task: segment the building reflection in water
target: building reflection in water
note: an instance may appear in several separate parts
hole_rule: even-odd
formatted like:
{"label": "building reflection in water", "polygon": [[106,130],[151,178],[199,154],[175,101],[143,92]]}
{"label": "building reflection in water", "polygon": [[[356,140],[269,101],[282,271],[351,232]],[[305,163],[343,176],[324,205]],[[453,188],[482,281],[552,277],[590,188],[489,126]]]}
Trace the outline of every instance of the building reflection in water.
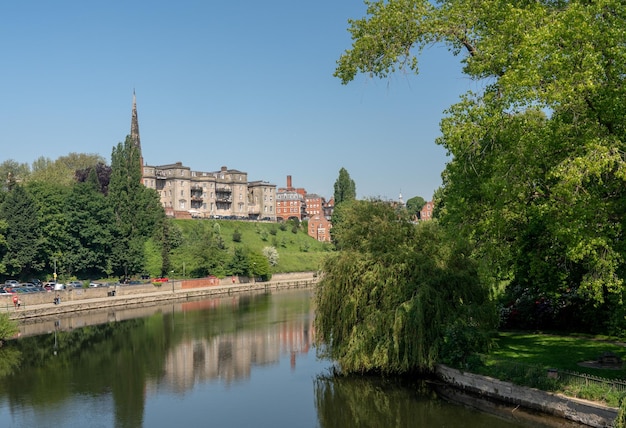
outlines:
{"label": "building reflection in water", "polygon": [[[163,376],[156,380],[151,380],[148,389],[165,387],[176,392],[183,392],[191,388],[197,383],[218,381],[227,384],[240,380],[249,378],[253,367],[278,364],[281,355],[289,354],[291,369],[295,369],[298,355],[306,354],[312,349],[314,315],[312,311],[304,317],[282,320],[272,323],[262,323],[262,327],[220,334],[209,339],[197,338],[185,339],[169,351],[165,359]],[[238,298],[230,299],[212,299],[189,303],[182,311],[214,308],[220,305],[230,305],[237,306],[239,302]]]}

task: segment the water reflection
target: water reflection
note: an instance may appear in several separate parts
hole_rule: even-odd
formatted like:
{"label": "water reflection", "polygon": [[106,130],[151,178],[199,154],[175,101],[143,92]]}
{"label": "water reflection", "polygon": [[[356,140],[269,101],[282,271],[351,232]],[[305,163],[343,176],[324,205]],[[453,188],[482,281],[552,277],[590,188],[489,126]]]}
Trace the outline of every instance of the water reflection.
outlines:
{"label": "water reflection", "polygon": [[[243,295],[173,303],[167,305],[57,319],[24,326],[21,338],[0,348],[0,361],[7,363],[6,370],[0,366],[0,426],[124,427],[219,426],[283,427],[306,426],[324,427],[481,426],[515,427],[542,425],[507,421],[441,400],[427,384],[403,385],[386,380],[362,378],[331,378],[327,376],[332,364],[315,358],[313,321],[312,290],[295,290],[266,294]],[[39,328],[46,334],[31,334]]]}
{"label": "water reflection", "polygon": [[[244,295],[176,303],[161,307],[136,309],[132,311],[150,311],[150,316],[88,326],[84,316],[77,322],[86,324],[76,329],[77,319],[63,319],[25,326],[21,339],[11,342],[3,348],[5,367],[0,385],[0,400],[8,402],[11,410],[44,407],[71,400],[75,396],[98,397],[111,395],[116,426],[142,427],[146,395],[164,390],[182,394],[200,384],[216,380],[224,384],[249,379],[252,367],[277,364],[281,355],[288,354],[294,367],[298,355],[310,353],[313,315],[308,292],[295,293],[286,292],[273,297],[268,294]],[[30,337],[27,332],[43,328],[49,333]],[[131,316],[119,310],[115,317]],[[103,314],[94,314],[91,318],[101,320]],[[105,316],[109,321],[113,315],[109,313]],[[21,365],[16,364],[21,354]]]}

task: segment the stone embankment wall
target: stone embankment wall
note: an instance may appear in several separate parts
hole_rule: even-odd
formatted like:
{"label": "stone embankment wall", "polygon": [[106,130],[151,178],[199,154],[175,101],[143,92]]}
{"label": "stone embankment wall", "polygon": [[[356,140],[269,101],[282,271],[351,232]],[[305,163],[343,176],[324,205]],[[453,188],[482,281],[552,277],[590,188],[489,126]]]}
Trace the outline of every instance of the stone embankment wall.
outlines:
{"label": "stone embankment wall", "polygon": [[465,372],[442,365],[437,365],[436,370],[437,376],[446,383],[461,389],[494,399],[503,401],[587,425],[591,427],[611,427],[617,415],[617,409],[586,401],[516,385],[496,379]]}
{"label": "stone embankment wall", "polygon": [[[226,295],[245,292],[261,292],[293,288],[305,288],[314,286],[317,280],[315,273],[300,273],[293,275],[275,275],[270,281],[262,282],[236,277],[234,284],[230,277],[226,280],[221,280],[218,285],[211,279],[189,280],[181,281],[177,280],[165,282],[158,286],[152,284],[124,285],[118,285],[114,287],[63,290],[58,292],[52,292],[25,294],[19,295],[23,305],[18,309],[14,309],[11,297],[5,298],[0,305],[0,312],[8,312],[11,319],[19,320],[107,308],[134,305],[151,304],[171,300],[189,299],[198,297]],[[57,305],[53,304],[53,298],[58,294],[61,299],[61,303]]]}
{"label": "stone embankment wall", "polygon": [[[182,290],[217,286],[238,285],[248,286],[255,283],[255,287],[270,284],[304,280],[308,281],[315,280],[317,276],[315,272],[299,272],[295,273],[275,274],[268,282],[260,282],[248,277],[229,277],[218,279],[214,277],[185,280],[171,280],[156,286],[151,283],[147,283],[132,285],[119,285],[106,287],[71,289],[56,291],[21,294],[19,296],[23,307],[52,303],[54,297],[58,294],[63,303],[111,297],[112,291],[118,297],[140,295],[150,293],[170,291],[175,292]],[[0,300],[0,311],[13,309],[12,295],[1,295]]]}

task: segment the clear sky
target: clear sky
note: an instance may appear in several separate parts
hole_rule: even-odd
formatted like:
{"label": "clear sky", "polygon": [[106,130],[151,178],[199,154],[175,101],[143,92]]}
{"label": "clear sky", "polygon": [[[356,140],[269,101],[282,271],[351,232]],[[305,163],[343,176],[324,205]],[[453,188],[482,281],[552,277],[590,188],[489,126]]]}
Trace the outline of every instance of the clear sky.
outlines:
{"label": "clear sky", "polygon": [[461,72],[460,60],[442,47],[433,47],[422,56],[420,76],[398,73],[385,80],[362,76],[346,86],[333,76],[337,59],[351,44],[347,21],[365,16],[365,4],[360,0],[271,0],[262,2],[249,0],[109,1],[23,0],[0,3],[0,46],[2,69],[0,84],[0,162],[10,159],[29,164],[42,155],[53,160],[72,152],[101,154],[109,163],[112,148],[130,133],[132,94],[136,91],[140,131],[144,161],[153,166],[179,161],[197,171],[218,171],[222,166],[247,172],[249,181],[262,180],[284,187],[289,174],[294,186],[330,198],[340,168],[344,167],[356,183],[357,197],[379,197],[396,200],[400,192],[405,200],[418,195],[428,200],[441,182],[440,175],[448,159],[443,148],[435,144],[444,110],[473,85]]}

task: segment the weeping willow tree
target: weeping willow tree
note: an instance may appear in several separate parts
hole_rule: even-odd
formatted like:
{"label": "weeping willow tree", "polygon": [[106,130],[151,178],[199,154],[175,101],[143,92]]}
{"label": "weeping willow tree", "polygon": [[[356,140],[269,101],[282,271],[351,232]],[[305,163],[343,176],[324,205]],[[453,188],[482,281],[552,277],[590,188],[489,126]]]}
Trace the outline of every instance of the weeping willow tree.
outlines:
{"label": "weeping willow tree", "polygon": [[379,201],[353,201],[342,205],[342,221],[333,227],[336,238],[341,242],[341,250],[326,259],[316,296],[316,337],[320,354],[338,362],[343,373],[374,372],[394,374],[430,371],[436,363],[454,356],[457,361],[476,351],[481,351],[488,343],[487,337],[495,322],[495,311],[489,299],[489,288],[482,283],[479,277],[477,263],[469,258],[470,250],[458,240],[445,239],[443,232],[435,222],[424,222],[417,225],[402,217],[387,203]]}

